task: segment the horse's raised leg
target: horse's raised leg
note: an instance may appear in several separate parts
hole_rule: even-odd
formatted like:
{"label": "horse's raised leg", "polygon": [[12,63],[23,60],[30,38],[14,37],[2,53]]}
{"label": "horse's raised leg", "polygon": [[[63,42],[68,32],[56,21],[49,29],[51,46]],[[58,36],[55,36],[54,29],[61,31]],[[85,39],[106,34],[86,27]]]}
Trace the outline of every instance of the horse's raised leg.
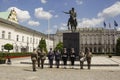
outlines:
{"label": "horse's raised leg", "polygon": [[72,24],[71,27],[71,31],[74,32],[74,29]]}

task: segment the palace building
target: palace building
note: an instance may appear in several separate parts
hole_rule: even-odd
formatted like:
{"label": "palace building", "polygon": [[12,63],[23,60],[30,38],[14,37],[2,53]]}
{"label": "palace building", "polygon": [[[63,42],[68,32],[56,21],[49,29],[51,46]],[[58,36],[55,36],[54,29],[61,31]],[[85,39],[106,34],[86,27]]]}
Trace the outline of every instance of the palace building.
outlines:
{"label": "palace building", "polygon": [[[81,28],[77,29],[76,33],[77,32],[78,32],[80,36],[79,35],[79,40],[80,50],[85,50],[85,48],[88,48],[86,47],[90,48],[90,50],[94,53],[114,53],[116,50],[116,42],[117,40],[120,36],[120,31],[118,31],[115,29],[109,29],[101,28],[97,28],[93,27],[95,28]],[[58,30],[55,35],[54,37],[56,40],[54,42],[54,46],[58,44],[59,42],[63,42],[63,33],[71,33],[71,31],[65,30],[67,31]]]}
{"label": "palace building", "polygon": [[42,39],[40,38],[44,38],[46,40],[46,44],[50,43],[49,44],[48,46],[47,44],[47,48],[48,50],[51,46],[52,49],[53,45],[53,39],[49,38],[48,37],[47,35],[42,33],[26,27],[19,24],[18,21],[15,10],[11,10],[10,12],[0,12],[0,51],[5,51],[5,50],[3,46],[7,43],[8,43],[12,44],[14,48],[12,48],[14,49],[10,51],[13,52],[32,52],[34,48],[37,48],[40,40]]}

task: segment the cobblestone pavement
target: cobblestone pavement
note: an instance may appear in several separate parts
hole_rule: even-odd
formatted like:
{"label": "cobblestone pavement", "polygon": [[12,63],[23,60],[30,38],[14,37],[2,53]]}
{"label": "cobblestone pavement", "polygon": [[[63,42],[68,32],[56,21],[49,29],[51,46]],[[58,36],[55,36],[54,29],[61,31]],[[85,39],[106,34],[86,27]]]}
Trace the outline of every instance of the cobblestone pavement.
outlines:
{"label": "cobblestone pavement", "polygon": [[82,70],[78,68],[72,69],[67,69],[59,68],[61,69],[54,68],[50,69],[52,68],[47,68],[47,67],[43,69],[37,68],[37,71],[35,72],[32,71],[31,67],[21,67],[5,66],[6,67],[2,66],[0,68],[0,80],[120,80],[120,70],[118,69],[106,69],[100,68],[102,69],[96,69],[94,68],[90,70],[86,69],[86,66],[85,69]]}
{"label": "cobblestone pavement", "polygon": [[[80,69],[79,66],[75,66],[75,68],[73,69],[70,68],[70,66],[67,66],[67,69],[65,69],[62,67],[58,68],[60,69],[55,68],[55,65],[54,68],[47,68],[50,66],[46,65],[44,69],[39,68],[38,67],[36,72],[34,72],[32,70],[32,65],[30,64],[20,64],[21,61],[25,61],[25,62],[30,60],[29,56],[28,58],[14,59],[12,59],[12,64],[10,65],[4,64],[0,65],[0,80],[120,80],[120,66],[93,66],[92,65],[91,70],[88,70],[86,66],[85,66],[83,70]],[[106,64],[108,64],[109,61],[109,64],[113,64],[117,63],[120,64],[120,57],[114,57],[110,59],[109,58],[101,57],[96,57],[93,59],[93,63],[95,64],[98,63],[103,64],[101,63]],[[106,60],[103,60],[104,59]]]}

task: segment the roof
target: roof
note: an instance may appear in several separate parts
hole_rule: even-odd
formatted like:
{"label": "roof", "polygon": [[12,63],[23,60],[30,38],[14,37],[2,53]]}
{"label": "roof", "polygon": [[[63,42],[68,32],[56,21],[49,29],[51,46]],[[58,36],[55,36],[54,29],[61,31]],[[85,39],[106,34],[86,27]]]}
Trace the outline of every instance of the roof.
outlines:
{"label": "roof", "polygon": [[37,31],[26,27],[13,22],[9,21],[5,19],[0,18],[0,23],[4,23],[5,24],[11,25],[18,29],[24,30],[28,32],[34,33],[42,36],[45,38],[47,38],[47,35],[43,33]]}
{"label": "roof", "polygon": [[7,20],[10,13],[11,12],[0,12],[0,18],[6,19]]}

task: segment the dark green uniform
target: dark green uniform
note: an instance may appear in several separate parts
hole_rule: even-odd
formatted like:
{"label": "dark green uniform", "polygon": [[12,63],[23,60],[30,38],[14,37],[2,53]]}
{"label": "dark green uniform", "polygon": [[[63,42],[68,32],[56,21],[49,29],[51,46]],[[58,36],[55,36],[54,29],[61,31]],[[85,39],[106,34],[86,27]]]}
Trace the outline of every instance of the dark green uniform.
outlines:
{"label": "dark green uniform", "polygon": [[79,54],[80,60],[80,68],[83,69],[84,61],[85,56],[84,52],[80,52]]}
{"label": "dark green uniform", "polygon": [[41,51],[39,49],[37,52],[38,56],[37,63],[38,63],[38,67],[40,67],[40,57]]}
{"label": "dark green uniform", "polygon": [[36,71],[36,65],[37,57],[37,53],[35,52],[34,51],[31,55],[32,65],[33,71]]}
{"label": "dark green uniform", "polygon": [[40,55],[41,65],[42,70],[44,67],[44,62],[46,58],[46,52],[44,51],[42,51]]}
{"label": "dark green uniform", "polygon": [[88,69],[90,69],[91,65],[91,63],[92,53],[91,53],[89,48],[87,48],[85,53],[87,62]]}

